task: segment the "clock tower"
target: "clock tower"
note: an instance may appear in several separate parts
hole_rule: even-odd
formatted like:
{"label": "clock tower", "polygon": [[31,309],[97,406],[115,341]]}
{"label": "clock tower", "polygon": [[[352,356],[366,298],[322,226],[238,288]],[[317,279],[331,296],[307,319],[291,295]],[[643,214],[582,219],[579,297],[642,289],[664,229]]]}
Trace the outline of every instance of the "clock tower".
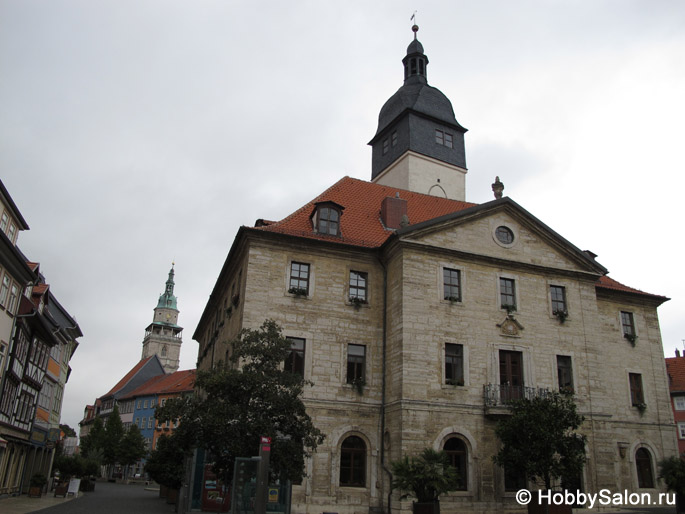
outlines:
{"label": "clock tower", "polygon": [[164,367],[166,373],[172,373],[178,370],[179,366],[182,337],[181,333],[183,329],[177,324],[178,318],[177,299],[174,295],[174,265],[173,262],[165,287],[165,292],[160,295],[157,306],[154,310],[153,322],[146,328],[145,336],[143,342],[142,359],[146,358],[156,354]]}

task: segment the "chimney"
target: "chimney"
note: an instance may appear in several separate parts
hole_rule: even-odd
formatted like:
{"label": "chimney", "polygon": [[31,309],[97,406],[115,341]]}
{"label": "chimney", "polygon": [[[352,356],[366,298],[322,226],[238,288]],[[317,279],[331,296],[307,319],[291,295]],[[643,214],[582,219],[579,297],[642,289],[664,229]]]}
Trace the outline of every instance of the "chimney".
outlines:
{"label": "chimney", "polygon": [[680,353],[679,349],[676,348],[675,350],[675,354],[676,358],[680,357]]}
{"label": "chimney", "polygon": [[383,199],[381,206],[381,219],[386,228],[393,229],[399,229],[402,225],[402,219],[407,216],[407,201],[399,197],[399,191],[395,197],[387,197]]}

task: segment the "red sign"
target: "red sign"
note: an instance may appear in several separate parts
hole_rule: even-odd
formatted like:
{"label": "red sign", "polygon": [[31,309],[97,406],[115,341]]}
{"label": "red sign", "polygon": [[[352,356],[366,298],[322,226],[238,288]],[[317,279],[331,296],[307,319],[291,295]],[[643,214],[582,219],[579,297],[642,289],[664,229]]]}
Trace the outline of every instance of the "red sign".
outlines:
{"label": "red sign", "polygon": [[261,443],[264,444],[271,444],[271,437],[262,436],[261,439]]}

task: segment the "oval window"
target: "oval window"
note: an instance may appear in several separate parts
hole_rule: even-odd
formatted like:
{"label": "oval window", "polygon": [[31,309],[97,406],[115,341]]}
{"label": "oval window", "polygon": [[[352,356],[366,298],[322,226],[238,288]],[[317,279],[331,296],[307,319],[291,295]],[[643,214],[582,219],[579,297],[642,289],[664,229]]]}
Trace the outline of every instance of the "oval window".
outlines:
{"label": "oval window", "polygon": [[514,235],[512,231],[508,227],[504,226],[500,226],[496,229],[495,234],[497,240],[503,244],[512,244],[514,240]]}

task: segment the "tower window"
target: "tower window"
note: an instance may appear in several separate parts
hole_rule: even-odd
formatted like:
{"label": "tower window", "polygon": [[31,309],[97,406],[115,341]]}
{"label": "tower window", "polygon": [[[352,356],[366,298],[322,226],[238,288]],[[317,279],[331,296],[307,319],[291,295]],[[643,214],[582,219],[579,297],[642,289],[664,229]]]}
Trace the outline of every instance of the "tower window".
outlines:
{"label": "tower window", "polygon": [[397,132],[395,131],[393,131],[391,135],[391,143],[393,147],[397,145],[398,139]]}
{"label": "tower window", "polygon": [[435,140],[437,144],[444,146],[448,148],[453,148],[453,136],[452,134],[436,128],[435,133]]}
{"label": "tower window", "polygon": [[417,73],[417,61],[414,57],[412,60],[411,58],[410,65],[411,66],[410,73],[412,75],[416,75]]}
{"label": "tower window", "polygon": [[383,141],[383,145],[382,154],[384,155],[388,153],[389,147],[389,141],[387,138]]}

